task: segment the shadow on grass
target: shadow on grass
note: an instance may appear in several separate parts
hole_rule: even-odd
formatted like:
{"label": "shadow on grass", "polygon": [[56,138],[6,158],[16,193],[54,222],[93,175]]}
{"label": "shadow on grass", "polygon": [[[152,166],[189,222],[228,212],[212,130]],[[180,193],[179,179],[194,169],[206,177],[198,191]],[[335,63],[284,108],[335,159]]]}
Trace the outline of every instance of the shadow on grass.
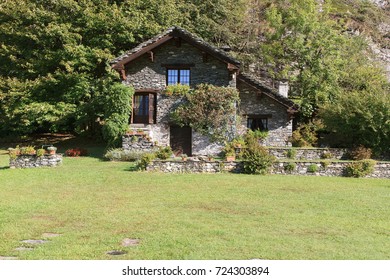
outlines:
{"label": "shadow on grass", "polygon": [[8,166],[0,166],[0,170],[4,170],[9,169],[11,168]]}
{"label": "shadow on grass", "polygon": [[141,171],[137,165],[138,164],[132,163],[131,166],[124,169],[122,170],[125,171],[136,172]]}

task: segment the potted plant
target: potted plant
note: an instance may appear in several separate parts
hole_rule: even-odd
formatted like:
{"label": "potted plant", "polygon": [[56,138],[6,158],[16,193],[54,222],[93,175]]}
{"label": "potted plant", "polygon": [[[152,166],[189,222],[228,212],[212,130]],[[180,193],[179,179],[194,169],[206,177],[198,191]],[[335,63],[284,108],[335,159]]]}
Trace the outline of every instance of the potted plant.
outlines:
{"label": "potted plant", "polygon": [[188,157],[186,154],[183,154],[181,155],[182,161],[187,161]]}
{"label": "potted plant", "polygon": [[50,155],[55,155],[57,150],[57,148],[53,146],[51,146],[46,149],[48,150]]}
{"label": "potted plant", "polygon": [[226,157],[226,161],[235,161],[236,157],[234,152],[229,152],[225,154]]}
{"label": "potted plant", "polygon": [[23,155],[35,155],[36,153],[36,151],[33,146],[26,146],[28,147],[24,147],[20,148],[20,154]]}

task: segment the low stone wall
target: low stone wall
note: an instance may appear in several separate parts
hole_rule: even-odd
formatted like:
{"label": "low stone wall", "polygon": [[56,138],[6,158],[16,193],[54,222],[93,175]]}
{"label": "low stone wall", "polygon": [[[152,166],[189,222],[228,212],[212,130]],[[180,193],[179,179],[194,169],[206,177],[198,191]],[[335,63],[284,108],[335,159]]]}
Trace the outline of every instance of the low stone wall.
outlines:
{"label": "low stone wall", "polygon": [[147,171],[157,171],[167,173],[217,173],[224,172],[241,173],[242,169],[242,163],[238,162],[212,161],[208,161],[194,160],[189,159],[186,161],[166,161],[156,160],[150,163],[147,167]]}
{"label": "low stone wall", "polygon": [[[191,160],[185,161],[164,161],[156,160],[149,164],[146,171],[156,171],[168,173],[217,173],[224,172],[241,173],[243,169],[243,162],[209,161],[195,161]],[[328,162],[326,167],[324,163],[311,161],[313,162],[280,162],[274,163],[270,174],[293,175],[327,176],[344,176],[344,171],[349,162]],[[366,177],[373,178],[390,178],[390,162],[379,162],[375,165],[374,172]],[[293,163],[297,166],[293,171],[286,171],[286,165]],[[316,165],[318,170],[315,172],[309,172],[309,166]]]}
{"label": "low stone wall", "polygon": [[124,150],[131,151],[139,151],[150,152],[155,150],[156,148],[153,142],[145,138],[144,135],[138,134],[140,135],[126,135],[122,136],[122,147]]}
{"label": "low stone wall", "polygon": [[39,157],[35,155],[21,155],[14,159],[10,159],[10,168],[24,168],[45,167],[54,167],[59,165],[62,164],[62,155],[60,154],[57,154],[53,155],[44,155],[40,157]]}
{"label": "low stone wall", "polygon": [[270,154],[274,156],[278,159],[287,159],[287,153],[291,150],[296,150],[296,155],[294,159],[303,160],[315,160],[324,159],[324,154],[330,154],[330,158],[329,156],[328,159],[347,159],[349,150],[348,149],[328,148],[268,148]]}

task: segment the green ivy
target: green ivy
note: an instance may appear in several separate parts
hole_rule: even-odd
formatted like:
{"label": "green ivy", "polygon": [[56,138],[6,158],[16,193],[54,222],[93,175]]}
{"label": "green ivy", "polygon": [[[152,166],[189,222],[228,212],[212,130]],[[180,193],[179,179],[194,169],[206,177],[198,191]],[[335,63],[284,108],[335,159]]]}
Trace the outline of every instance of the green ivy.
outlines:
{"label": "green ivy", "polygon": [[205,84],[200,84],[195,89],[188,92],[185,96],[184,104],[178,107],[171,115],[171,121],[181,126],[188,125],[200,133],[209,136],[212,141],[222,142],[232,139],[235,134],[234,128],[236,123],[236,110],[239,99],[239,95],[237,89],[230,87],[221,87]]}

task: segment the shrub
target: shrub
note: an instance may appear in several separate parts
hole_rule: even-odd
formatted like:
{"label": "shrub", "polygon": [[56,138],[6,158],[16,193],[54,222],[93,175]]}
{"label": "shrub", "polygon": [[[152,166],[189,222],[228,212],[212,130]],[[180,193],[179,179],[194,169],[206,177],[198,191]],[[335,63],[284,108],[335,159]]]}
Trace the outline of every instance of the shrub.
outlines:
{"label": "shrub", "polygon": [[160,147],[158,151],[155,153],[156,157],[160,159],[165,160],[171,157],[173,152],[172,151],[171,147],[169,146],[165,147]]}
{"label": "shrub", "polygon": [[255,138],[253,134],[247,134],[245,138],[247,147],[243,154],[243,164],[244,172],[248,174],[267,174],[274,161],[275,160],[273,156],[269,155],[268,151],[263,147],[259,145],[257,138]]}
{"label": "shrub", "polygon": [[255,138],[259,140],[263,140],[267,138],[269,134],[269,132],[265,130],[266,131],[262,131],[258,129],[253,131],[251,130],[250,130],[246,133],[252,133]]}
{"label": "shrub", "polygon": [[350,153],[350,155],[351,159],[355,160],[359,160],[370,159],[372,155],[372,150],[369,148],[364,147],[364,146],[361,145],[353,149]]}
{"label": "shrub", "polygon": [[333,158],[333,154],[329,151],[325,151],[321,154],[321,158],[324,159],[329,159]]}
{"label": "shrub", "polygon": [[17,148],[13,149],[15,148],[9,148],[8,150],[10,159],[16,159],[17,157],[20,153],[20,151],[18,147]]}
{"label": "shrub", "polygon": [[153,153],[147,153],[143,154],[137,165],[137,168],[140,170],[146,170],[147,167],[149,163],[153,161],[155,158],[155,154]]}
{"label": "shrub", "polygon": [[113,161],[135,161],[141,159],[141,157],[146,153],[142,151],[132,151],[124,150],[121,148],[117,148],[115,149],[110,149],[104,154],[104,158]]}
{"label": "shrub", "polygon": [[308,166],[307,171],[309,173],[314,173],[318,171],[318,166],[315,164],[310,164],[312,165]]}
{"label": "shrub", "polygon": [[325,161],[321,161],[321,166],[325,169],[330,165],[330,161],[328,160],[323,160]]}
{"label": "shrub", "polygon": [[296,163],[291,162],[289,163],[288,164],[284,166],[284,170],[289,173],[293,172],[296,168]]}
{"label": "shrub", "polygon": [[317,134],[320,129],[322,129],[323,125],[318,121],[313,121],[315,122],[311,122],[299,125],[297,129],[293,132],[291,140],[293,146],[298,147],[308,147],[315,146],[317,143],[318,138]]}
{"label": "shrub", "polygon": [[36,151],[36,155],[39,157],[43,156],[45,153],[45,149],[39,149]]}
{"label": "shrub", "polygon": [[185,96],[190,90],[190,86],[181,84],[174,84],[176,85],[171,85],[167,86],[164,92],[166,95],[173,96]]}
{"label": "shrub", "polygon": [[345,170],[345,175],[348,177],[356,177],[356,178],[360,177],[364,177],[370,174],[374,171],[374,167],[376,163],[376,161],[368,159],[367,159],[355,162],[353,162],[348,164]]}
{"label": "shrub", "polygon": [[289,149],[286,154],[287,158],[291,159],[295,159],[296,157],[297,152],[296,149]]}
{"label": "shrub", "polygon": [[108,147],[114,147],[119,145],[121,140],[122,135],[125,134],[128,129],[128,119],[131,114],[131,109],[132,97],[134,93],[133,88],[118,83],[111,86],[109,90],[109,94],[107,94],[104,106],[104,124],[102,128],[103,137],[106,142]]}
{"label": "shrub", "polygon": [[33,146],[28,146],[20,148],[20,154],[23,155],[32,155],[36,153],[36,151]]}
{"label": "shrub", "polygon": [[86,155],[88,155],[88,151],[86,149],[80,148],[71,148],[73,149],[69,149],[65,151],[65,155],[69,157],[88,156]]}

